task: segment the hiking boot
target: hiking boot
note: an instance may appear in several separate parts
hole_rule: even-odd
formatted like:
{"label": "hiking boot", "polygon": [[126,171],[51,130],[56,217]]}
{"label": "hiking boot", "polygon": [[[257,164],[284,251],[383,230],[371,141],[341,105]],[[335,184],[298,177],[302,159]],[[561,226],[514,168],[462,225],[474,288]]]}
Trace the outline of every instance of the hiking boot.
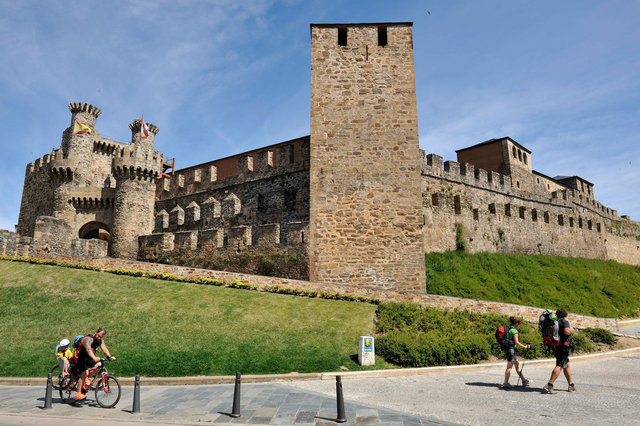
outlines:
{"label": "hiking boot", "polygon": [[568,392],[572,392],[576,391],[574,384],[569,384],[568,388]]}
{"label": "hiking boot", "polygon": [[547,383],[543,388],[546,392],[546,393],[550,394],[554,394],[555,392],[555,391],[552,384]]}
{"label": "hiking boot", "polygon": [[530,380],[528,379],[523,379],[522,384],[523,387],[528,387],[530,384]]}
{"label": "hiking boot", "polygon": [[500,387],[502,389],[508,389],[512,388],[512,384],[511,386],[508,382],[503,383]]}

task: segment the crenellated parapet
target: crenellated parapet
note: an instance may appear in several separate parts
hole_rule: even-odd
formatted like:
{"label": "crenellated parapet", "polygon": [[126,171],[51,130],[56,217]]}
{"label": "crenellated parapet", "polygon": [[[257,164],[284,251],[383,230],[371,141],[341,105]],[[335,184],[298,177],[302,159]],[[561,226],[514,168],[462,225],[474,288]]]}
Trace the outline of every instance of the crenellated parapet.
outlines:
{"label": "crenellated parapet", "polygon": [[54,177],[65,180],[71,179],[78,165],[76,160],[73,158],[65,158],[60,155],[55,155],[50,161],[49,168],[50,174]]}
{"label": "crenellated parapet", "polygon": [[67,106],[72,114],[81,113],[87,113],[93,115],[96,119],[103,113],[99,108],[89,104],[85,103],[81,103],[71,103]]}
{"label": "crenellated parapet", "polygon": [[467,163],[460,163],[453,161],[448,161],[442,162],[442,157],[429,153],[426,157],[426,164],[422,164],[422,174],[425,175],[445,179],[445,180],[490,190],[504,192],[511,192],[511,177],[499,173],[478,168],[471,164]]}
{"label": "crenellated parapet", "polygon": [[135,149],[135,146],[125,146],[115,153],[112,163],[112,171],[114,176],[135,177],[142,179],[156,180],[160,177],[162,162],[160,154],[156,151],[142,153]]}
{"label": "crenellated parapet", "polygon": [[[586,209],[599,216],[614,220],[618,218],[616,211],[603,205],[591,197],[587,196],[572,188],[566,187],[552,191],[546,191],[545,182],[537,181],[538,189],[533,192],[526,192],[518,191],[511,176],[475,167],[473,164],[450,161],[443,161],[442,157],[435,154],[426,154],[422,167],[422,176],[442,179],[452,183],[462,184],[474,188],[482,189],[535,202],[551,203],[560,206],[571,208],[575,206]],[[532,174],[532,180],[535,188],[536,183]]]}
{"label": "crenellated parapet", "polygon": [[99,139],[95,139],[93,143],[93,152],[99,154],[108,156],[112,156],[128,145],[123,143],[101,138]]}
{"label": "crenellated parapet", "polygon": [[25,178],[29,179],[30,177],[48,173],[50,168],[50,164],[53,158],[55,158],[56,152],[54,149],[51,154],[47,154],[37,159],[32,162],[27,164],[25,174]]}
{"label": "crenellated parapet", "polygon": [[266,179],[276,176],[309,170],[309,138],[305,137],[264,148],[178,171],[171,177],[164,177],[159,181],[157,196],[161,200],[213,190],[218,188]]}
{"label": "crenellated parapet", "polygon": [[[141,120],[136,119],[131,123],[129,125],[130,130],[134,133],[139,133],[141,129],[142,124]],[[148,127],[150,132],[154,135],[158,135],[159,129],[156,125],[150,123],[146,123]]]}
{"label": "crenellated parapet", "polygon": [[[218,228],[169,232],[161,232],[139,236],[139,253],[144,252],[156,256],[161,252],[167,253],[176,250],[188,251],[192,254],[206,249],[209,255],[215,254],[236,253],[247,251],[275,250],[287,247],[300,247],[308,245],[308,222],[287,222],[283,223],[272,223],[256,225],[240,225]],[[170,215],[163,211],[157,215],[162,220],[166,220]],[[180,220],[183,216],[177,214],[171,220]]]}

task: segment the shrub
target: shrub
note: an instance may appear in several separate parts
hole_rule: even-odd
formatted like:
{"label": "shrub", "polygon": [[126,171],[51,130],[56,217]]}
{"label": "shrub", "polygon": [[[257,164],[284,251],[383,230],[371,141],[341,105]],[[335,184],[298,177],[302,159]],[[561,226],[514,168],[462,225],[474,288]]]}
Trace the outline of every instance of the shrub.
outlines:
{"label": "shrub", "polygon": [[464,237],[464,233],[463,226],[461,223],[456,223],[455,226],[456,234],[455,239],[456,237],[456,250],[461,251],[466,251],[466,242]]}
{"label": "shrub", "polygon": [[596,343],[601,343],[609,345],[613,345],[618,342],[618,338],[609,331],[605,329],[599,328],[586,328],[580,331],[584,334],[593,342]]}
{"label": "shrub", "polygon": [[452,339],[448,336],[435,332],[430,333],[404,332],[393,330],[377,340],[378,353],[390,362],[407,367],[421,367],[442,365],[471,364],[488,358],[491,354],[490,346],[484,336],[480,335],[463,336],[458,338]]}
{"label": "shrub", "polygon": [[589,339],[586,334],[580,332],[577,333],[572,333],[572,338],[571,339],[573,342],[575,352],[593,352],[595,349],[592,342]]}

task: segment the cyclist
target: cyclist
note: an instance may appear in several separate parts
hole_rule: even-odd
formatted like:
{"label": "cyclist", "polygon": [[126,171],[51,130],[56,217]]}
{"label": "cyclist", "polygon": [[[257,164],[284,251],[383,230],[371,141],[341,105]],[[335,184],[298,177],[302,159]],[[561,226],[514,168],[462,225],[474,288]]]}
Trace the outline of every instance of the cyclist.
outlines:
{"label": "cyclist", "polygon": [[80,345],[75,354],[75,360],[76,370],[81,373],[77,383],[77,391],[75,399],[80,400],[86,398],[86,392],[85,388],[91,383],[89,377],[94,371],[90,371],[101,366],[99,358],[94,353],[99,347],[105,355],[112,360],[116,360],[110,353],[104,342],[104,337],[107,333],[104,328],[99,328],[94,334],[85,336],[81,340]]}

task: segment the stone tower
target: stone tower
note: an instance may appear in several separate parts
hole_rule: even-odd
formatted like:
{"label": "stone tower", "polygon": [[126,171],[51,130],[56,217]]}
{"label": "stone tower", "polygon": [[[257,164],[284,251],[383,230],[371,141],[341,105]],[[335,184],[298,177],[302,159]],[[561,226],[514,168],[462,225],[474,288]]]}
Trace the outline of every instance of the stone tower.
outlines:
{"label": "stone tower", "polygon": [[387,289],[425,291],[425,273],[422,229],[421,182],[412,33],[412,23],[384,23],[380,24],[311,24],[312,42],[310,172],[310,280],[325,282],[339,282]]}
{"label": "stone tower", "polygon": [[132,132],[131,144],[123,148],[114,155],[112,173],[116,180],[115,198],[114,202],[111,255],[115,257],[130,258],[136,259],[138,250],[138,236],[152,233],[154,224],[154,210],[156,182],[160,175],[162,164],[161,156],[154,150],[154,139],[159,130],[154,124],[148,124],[149,133],[145,140],[141,138],[140,128],[142,124],[140,120],[135,120],[129,126]]}
{"label": "stone tower", "polygon": [[[71,114],[70,126],[64,130],[60,149],[52,155],[50,173],[53,186],[53,209],[52,216],[63,219],[69,223],[73,222],[70,218],[76,216],[76,207],[69,202],[82,186],[89,182],[95,185],[92,161],[93,140],[96,135],[95,127],[97,118],[102,114],[100,109],[92,105],[84,103],[72,103],[68,105]],[[92,134],[73,134],[74,126],[77,121],[91,128]]]}

